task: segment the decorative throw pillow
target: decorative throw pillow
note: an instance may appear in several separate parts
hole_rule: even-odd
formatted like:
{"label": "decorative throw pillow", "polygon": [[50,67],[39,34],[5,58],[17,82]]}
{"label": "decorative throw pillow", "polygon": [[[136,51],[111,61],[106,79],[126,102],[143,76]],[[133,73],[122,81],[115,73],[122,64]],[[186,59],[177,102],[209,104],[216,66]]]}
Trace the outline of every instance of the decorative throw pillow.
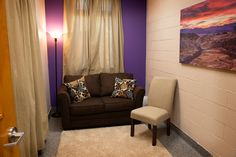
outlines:
{"label": "decorative throw pillow", "polygon": [[135,86],[136,80],[134,79],[121,79],[116,77],[115,80],[114,90],[112,94],[112,97],[117,97],[126,98],[133,99],[133,93]]}
{"label": "decorative throw pillow", "polygon": [[64,84],[67,88],[70,96],[73,102],[75,103],[80,102],[86,99],[91,97],[89,92],[85,84],[85,80],[83,76],[82,78],[79,79],[68,83],[64,83]]}

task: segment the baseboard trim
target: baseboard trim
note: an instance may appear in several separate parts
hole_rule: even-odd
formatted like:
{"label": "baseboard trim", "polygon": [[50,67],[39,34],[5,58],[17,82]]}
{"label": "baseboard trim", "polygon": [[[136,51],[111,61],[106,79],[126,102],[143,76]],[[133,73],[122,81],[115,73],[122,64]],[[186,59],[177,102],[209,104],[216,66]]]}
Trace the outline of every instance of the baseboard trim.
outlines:
{"label": "baseboard trim", "polygon": [[172,123],[171,122],[171,127],[173,131],[174,131],[181,137],[190,145],[203,156],[206,157],[212,157],[212,156],[209,152],[196,142],[190,137],[177,127]]}

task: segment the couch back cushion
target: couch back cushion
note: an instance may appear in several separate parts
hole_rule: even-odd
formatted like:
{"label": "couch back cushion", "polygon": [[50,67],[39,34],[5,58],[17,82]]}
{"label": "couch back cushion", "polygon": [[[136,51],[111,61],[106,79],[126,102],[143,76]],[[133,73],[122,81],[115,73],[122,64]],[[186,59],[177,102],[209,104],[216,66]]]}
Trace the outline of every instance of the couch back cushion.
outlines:
{"label": "couch back cushion", "polygon": [[101,86],[100,83],[101,85],[100,80],[100,74],[92,74],[94,75],[89,75],[85,76],[85,79],[86,85],[88,89],[88,90],[90,93],[92,97],[100,96],[101,89],[100,86]]}
{"label": "couch back cushion", "polygon": [[65,75],[64,78],[64,83],[68,83],[79,79],[83,76],[81,75]]}
{"label": "couch back cushion", "polygon": [[101,84],[101,94],[99,95],[104,96],[111,96],[114,89],[115,79],[117,77],[123,79],[133,79],[133,74],[125,73],[102,73],[100,74]]}
{"label": "couch back cushion", "polygon": [[[89,92],[92,97],[99,96],[100,96],[100,74],[94,74],[92,75],[86,75],[85,78],[86,86]],[[81,78],[83,76],[81,75],[65,75],[64,79],[64,83],[67,83]]]}

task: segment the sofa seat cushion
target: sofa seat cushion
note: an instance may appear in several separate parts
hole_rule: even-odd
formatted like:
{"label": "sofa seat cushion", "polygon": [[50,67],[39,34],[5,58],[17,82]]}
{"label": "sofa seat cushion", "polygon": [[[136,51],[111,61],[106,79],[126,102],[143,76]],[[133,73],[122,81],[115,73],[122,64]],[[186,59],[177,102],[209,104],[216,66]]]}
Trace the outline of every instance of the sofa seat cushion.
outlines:
{"label": "sofa seat cushion", "polygon": [[104,102],[105,106],[105,112],[121,111],[130,110],[134,109],[135,105],[135,102],[133,100],[125,98],[113,98],[109,96],[105,96],[107,97],[102,97],[102,101]]}
{"label": "sofa seat cushion", "polygon": [[114,89],[115,79],[117,77],[121,79],[133,79],[133,75],[128,73],[102,73],[100,74],[101,84],[101,96],[111,96]]}
{"label": "sofa seat cushion", "polygon": [[105,111],[105,106],[101,98],[96,97],[92,97],[92,98],[87,99],[81,102],[72,104],[70,106],[70,112],[72,116],[77,116],[93,114],[102,113]]}

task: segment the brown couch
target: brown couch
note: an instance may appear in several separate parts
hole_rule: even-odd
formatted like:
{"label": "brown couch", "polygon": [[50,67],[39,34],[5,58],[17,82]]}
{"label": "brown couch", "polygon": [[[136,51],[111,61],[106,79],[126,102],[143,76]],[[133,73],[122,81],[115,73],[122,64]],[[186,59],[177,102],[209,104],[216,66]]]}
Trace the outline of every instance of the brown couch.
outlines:
{"label": "brown couch", "polygon": [[[130,111],[134,109],[142,106],[143,99],[145,92],[145,90],[139,87],[135,87],[134,94],[134,100],[123,98],[112,98],[111,95],[114,87],[115,77],[118,77],[122,79],[133,79],[133,75],[126,73],[100,73],[102,74],[97,74],[85,76],[86,85],[92,97],[81,102],[74,104],[71,102],[70,97],[67,91],[67,89],[63,84],[60,88],[58,92],[57,101],[61,111],[62,117],[62,125],[64,130],[71,129],[91,127],[97,127],[102,126],[115,125],[130,124]],[[76,76],[64,76],[64,82],[66,83],[80,78],[82,76],[80,75]]]}

